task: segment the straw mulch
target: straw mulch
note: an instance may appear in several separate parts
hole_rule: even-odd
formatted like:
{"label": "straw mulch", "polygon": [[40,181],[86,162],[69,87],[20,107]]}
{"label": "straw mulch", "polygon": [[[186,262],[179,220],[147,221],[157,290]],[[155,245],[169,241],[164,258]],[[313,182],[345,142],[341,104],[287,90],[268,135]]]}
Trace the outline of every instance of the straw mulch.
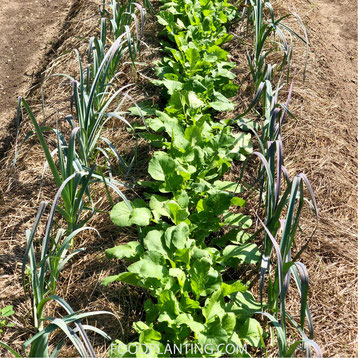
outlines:
{"label": "straw mulch", "polygon": [[[317,232],[301,260],[308,268],[310,276],[310,306],[314,321],[316,334],[315,339],[321,346],[327,357],[357,356],[356,336],[357,332],[357,293],[356,258],[357,254],[356,191],[356,155],[355,68],[355,16],[353,8],[344,14],[351,36],[339,36],[334,26],[340,26],[340,3],[332,4],[333,10],[328,13],[323,2],[297,1],[284,2],[277,0],[276,5],[283,14],[290,10],[299,13],[308,29],[311,45],[306,84],[302,83],[304,47],[297,41],[292,71],[295,82],[291,109],[297,120],[289,119],[284,129],[285,164],[292,175],[302,171],[307,174],[314,189],[320,211],[320,224]],[[10,165],[14,153],[11,149],[2,160],[0,167],[1,240],[0,273],[0,307],[6,304],[14,304],[16,313],[14,320],[16,327],[8,330],[2,339],[18,348],[24,340],[31,336],[30,303],[23,293],[20,281],[21,263],[25,242],[24,230],[31,227],[39,202],[37,198],[43,161],[40,147],[35,139],[25,145],[16,169],[11,169]],[[69,302],[74,309],[97,310],[105,309],[116,313],[116,318],[102,317],[97,324],[115,337],[132,336],[131,323],[143,317],[142,303],[146,295],[142,292],[120,284],[104,289],[100,284],[100,279],[124,269],[105,259],[103,250],[131,238],[136,234],[130,230],[126,231],[119,238],[107,215],[96,216],[95,227],[101,231],[102,239],[88,235],[81,236],[75,244],[79,247],[87,246],[86,254],[71,262],[63,273],[57,294]],[[96,2],[80,0],[68,27],[68,32],[55,52],[62,57],[54,57],[49,61],[42,79],[56,72],[76,74],[77,69],[76,58],[69,51],[75,47],[85,54],[88,38],[96,34],[98,27],[98,8]],[[29,92],[30,101],[42,122],[51,125],[68,113],[70,88],[65,80],[45,80],[46,115],[42,117],[39,101],[40,95],[38,87]],[[144,52],[141,62],[147,61],[149,68],[153,59],[158,57],[158,49],[150,22],[146,31],[149,48]],[[141,83],[132,95],[138,100],[150,96],[155,102],[158,94]],[[120,130],[113,124],[108,134],[125,148],[128,144],[125,130]],[[51,201],[55,190],[49,177],[40,198]],[[94,342],[98,356],[106,356],[105,343],[101,339]],[[314,222],[308,212],[303,221],[303,231],[309,232]],[[129,71],[123,71],[122,84],[130,83],[133,78]],[[64,350],[65,357],[76,353],[69,347]],[[22,135],[31,128],[29,124],[23,123]],[[152,76],[145,66],[140,70],[145,75]],[[299,26],[292,20],[286,20],[294,26]],[[328,15],[333,17],[337,23],[331,22]],[[147,151],[146,147],[142,146],[143,156]],[[102,208],[108,209],[108,204],[103,203]],[[293,302],[292,306],[297,306],[298,302]],[[145,161],[139,165],[145,167]],[[102,192],[98,189],[98,198]]]}
{"label": "straw mulch", "polygon": [[[327,357],[356,357],[358,353],[358,330],[357,317],[358,310],[357,263],[357,140],[357,47],[357,13],[356,4],[348,1],[286,1],[276,0],[276,5],[281,13],[294,12],[299,14],[307,28],[310,44],[310,52],[306,79],[306,83],[301,82],[305,51],[303,44],[296,41],[293,71],[295,73],[294,92],[291,109],[298,120],[290,119],[284,129],[285,164],[291,173],[305,172],[309,178],[319,206],[320,220],[318,230],[301,260],[307,265],[310,278],[310,295],[309,302],[315,326],[315,340],[319,343]],[[306,216],[303,220],[305,229],[309,229],[310,218]],[[298,24],[293,19],[287,21],[298,29]]]}

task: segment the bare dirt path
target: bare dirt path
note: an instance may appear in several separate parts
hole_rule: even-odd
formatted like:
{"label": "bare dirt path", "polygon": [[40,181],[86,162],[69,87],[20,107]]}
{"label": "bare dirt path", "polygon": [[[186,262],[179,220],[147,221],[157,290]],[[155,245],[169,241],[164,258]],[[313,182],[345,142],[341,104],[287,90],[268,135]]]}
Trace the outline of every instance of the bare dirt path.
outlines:
{"label": "bare dirt path", "polygon": [[15,113],[17,96],[22,95],[27,91],[40,67],[41,60],[46,53],[51,50],[52,44],[56,42],[58,36],[64,20],[70,8],[72,0],[1,0],[0,13],[0,27],[1,31],[0,42],[0,152],[3,145],[3,140],[8,140],[9,132],[8,134],[9,125],[12,121]]}

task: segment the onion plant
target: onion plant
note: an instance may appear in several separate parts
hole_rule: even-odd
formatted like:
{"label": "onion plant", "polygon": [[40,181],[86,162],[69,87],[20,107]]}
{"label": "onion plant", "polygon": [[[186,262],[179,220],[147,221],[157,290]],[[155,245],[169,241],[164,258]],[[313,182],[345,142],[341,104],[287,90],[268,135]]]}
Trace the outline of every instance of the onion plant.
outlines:
{"label": "onion plant", "polygon": [[[67,338],[72,342],[81,357],[95,357],[95,353],[88,337],[86,331],[94,331],[107,339],[111,338],[98,328],[88,325],[82,325],[79,320],[100,314],[112,314],[108,312],[101,311],[95,312],[75,313],[66,302],[55,294],[60,272],[69,261],[76,255],[84,251],[83,247],[70,253],[71,242],[75,236],[86,230],[96,230],[89,227],[82,227],[65,236],[65,230],[59,229],[54,237],[52,231],[57,203],[67,183],[65,181],[57,193],[50,211],[41,247],[40,255],[38,256],[35,249],[34,240],[41,219],[47,206],[45,202],[41,203],[32,229],[26,231],[27,244],[22,267],[22,281],[25,292],[31,296],[33,311],[33,323],[37,333],[23,344],[25,356],[30,357],[57,357]],[[61,318],[45,317],[44,312],[46,306],[50,301],[55,301],[67,312],[66,316]],[[49,335],[60,328],[66,335],[56,345],[51,353],[49,346]],[[0,341],[0,345],[16,357],[22,357],[17,352],[5,343]],[[50,322],[45,327],[45,321]],[[26,351],[29,346],[29,352]]]}
{"label": "onion plant", "polygon": [[[253,152],[261,160],[261,166],[258,177],[255,183],[259,182],[259,202],[262,207],[265,220],[258,219],[262,227],[255,235],[259,235],[263,230],[264,234],[263,252],[260,275],[260,299],[263,308],[265,278],[267,277],[267,306],[269,311],[261,312],[272,324],[277,333],[280,356],[292,356],[297,348],[305,349],[307,356],[311,356],[311,347],[315,350],[318,356],[322,355],[320,348],[313,340],[313,324],[307,301],[308,287],[308,274],[304,265],[297,261],[308,244],[315,232],[315,227],[305,244],[304,243],[292,258],[292,250],[295,246],[295,237],[298,232],[302,210],[305,203],[309,205],[318,222],[318,210],[313,190],[306,176],[302,173],[291,179],[284,165],[281,135],[283,121],[287,113],[291,114],[288,108],[291,97],[292,89],[291,85],[286,103],[282,105],[277,105],[280,88],[273,90],[271,82],[267,80],[259,86],[256,98],[260,96],[266,96],[266,107],[263,113],[263,122],[259,133],[251,123],[242,117],[237,120],[242,129],[248,130],[256,136],[260,152]],[[291,276],[292,274],[301,298],[300,320],[298,324],[286,310],[285,303]],[[289,346],[287,336],[287,327],[288,323],[298,330],[301,338]],[[304,195],[304,186],[306,186],[310,197],[309,201]],[[309,335],[305,335],[305,326],[307,320]],[[276,256],[276,263],[272,264],[274,252]]]}
{"label": "onion plant", "polygon": [[[293,14],[298,20],[304,34],[303,37],[291,28],[283,23],[283,20],[291,15],[285,15],[276,20],[273,8],[269,1],[265,0],[247,0],[249,11],[247,12],[248,22],[253,26],[254,50],[253,59],[250,55],[247,51],[247,57],[250,69],[255,85],[256,90],[261,82],[272,79],[273,69],[278,68],[281,80],[287,67],[287,79],[289,76],[289,72],[293,46],[293,37],[297,38],[306,44],[306,55],[308,52],[309,44],[306,30],[300,18],[297,14]],[[280,63],[270,66],[266,61],[269,54],[277,50],[281,51],[283,55]],[[268,17],[265,16],[264,9],[268,9]],[[285,35],[289,33],[289,38]],[[274,40],[271,39],[274,35]],[[306,61],[307,63],[307,54]]]}
{"label": "onion plant", "polygon": [[[73,78],[63,74],[71,80],[73,91],[72,100],[76,110],[75,116],[68,117],[70,122],[73,127],[78,126],[81,130],[78,137],[78,154],[83,165],[90,166],[99,150],[99,142],[102,140],[101,133],[105,124],[111,119],[115,118],[120,120],[133,130],[132,126],[124,117],[121,108],[125,99],[131,97],[124,91],[131,86],[128,85],[115,90],[112,85],[113,79],[108,74],[112,62],[121,46],[125,34],[119,38],[115,42],[104,56],[100,63],[93,62],[93,66],[88,66],[85,72],[83,70],[80,58],[77,51],[80,73],[79,82]],[[119,155],[118,159],[124,166],[124,170],[128,173],[129,167]],[[97,55],[99,50],[95,50],[94,60],[101,60]]]}
{"label": "onion plant", "polygon": [[[104,3],[102,7],[101,12],[102,17],[107,19],[110,26],[110,31],[112,36],[114,40],[118,38],[121,34],[128,30],[125,28],[128,27],[134,22],[136,31],[136,35],[137,44],[139,44],[140,37],[142,37],[145,23],[146,8],[150,11],[152,11],[152,7],[150,1],[146,0],[143,3],[144,7],[136,2],[130,0],[124,1],[111,0],[108,6]],[[140,24],[136,13],[136,9],[140,16]],[[109,9],[107,10],[107,6]]]}
{"label": "onion plant", "polygon": [[109,175],[112,172],[108,156],[109,152],[116,157],[124,174],[128,176],[135,158],[135,153],[128,162],[121,156],[109,139],[101,136],[102,130],[109,120],[117,119],[126,125],[133,133],[136,141],[134,130],[130,123],[125,119],[122,107],[126,99],[131,101],[139,108],[128,92],[132,85],[126,85],[116,89],[115,82],[119,75],[118,70],[128,52],[134,63],[136,52],[131,33],[127,25],[124,32],[118,37],[106,52],[106,23],[102,18],[100,39],[92,38],[89,45],[88,54],[88,65],[84,70],[79,53],[75,50],[79,66],[79,80],[64,74],[57,74],[70,79],[72,86],[71,104],[75,106],[75,112],[67,118],[72,127],[78,126],[81,130],[78,136],[78,152],[79,158],[83,165],[88,166],[93,165],[98,154],[104,155],[108,163]]}
{"label": "onion plant", "polygon": [[42,329],[42,323],[41,319],[44,306],[47,302],[50,295],[55,293],[60,272],[68,261],[74,256],[85,249],[79,249],[70,254],[69,253],[71,242],[76,235],[91,228],[87,227],[82,227],[72,232],[66,236],[64,230],[59,229],[54,238],[51,231],[57,202],[62,191],[66,184],[66,181],[57,193],[50,213],[41,247],[41,254],[37,263],[35,252],[34,243],[35,234],[47,203],[41,203],[32,230],[27,230],[26,234],[27,244],[22,269],[22,283],[26,292],[28,288],[26,281],[26,265],[29,264],[28,274],[30,278],[30,282],[29,286],[33,294],[34,323],[35,327]]}
{"label": "onion plant", "polygon": [[[95,172],[96,167],[94,164],[90,169],[83,163],[76,149],[76,139],[79,143],[77,144],[81,149],[81,138],[80,134],[81,130],[79,127],[74,127],[71,133],[69,142],[67,143],[62,133],[58,130],[40,126],[26,101],[23,99],[19,101],[19,105],[23,104],[27,112],[34,127],[34,131],[38,138],[46,158],[45,170],[48,166],[58,189],[59,189],[63,204],[55,206],[57,210],[67,222],[67,232],[70,233],[84,225],[92,217],[95,212],[94,204],[92,200],[90,186],[95,183],[104,183],[106,187],[109,187],[117,193],[126,203],[128,202],[125,196],[119,188],[126,186],[113,178],[105,178],[102,173]],[[45,139],[43,132],[48,130],[55,131],[57,139],[57,148],[51,151]],[[58,164],[54,158],[56,154],[58,158]],[[24,138],[26,140],[33,131]]]}
{"label": "onion plant", "polygon": [[[128,25],[124,25],[124,33],[115,32],[118,36],[108,50],[106,43],[107,39],[106,22],[102,18],[100,39],[92,38],[89,45],[88,56],[89,64],[84,69],[79,52],[75,50],[79,66],[79,80],[65,74],[57,74],[68,78],[71,82],[72,87],[71,106],[75,106],[75,112],[65,118],[72,128],[69,145],[65,142],[64,136],[56,129],[58,147],[56,151],[51,153],[43,136],[43,131],[51,129],[47,127],[40,127],[33,113],[25,100],[19,100],[19,108],[23,104],[32,122],[45,154],[48,165],[52,173],[58,188],[64,180],[75,173],[79,173],[62,192],[64,208],[58,207],[58,211],[63,215],[68,223],[70,231],[81,225],[79,219],[82,210],[84,206],[83,196],[86,195],[91,202],[89,184],[94,181],[104,181],[106,186],[110,186],[125,200],[124,196],[118,188],[122,184],[113,179],[110,156],[114,155],[118,161],[123,171],[127,176],[134,162],[135,155],[127,162],[119,153],[114,144],[108,139],[101,135],[104,126],[110,119],[118,119],[134,132],[133,128],[123,115],[122,106],[126,99],[130,99],[136,105],[127,92],[129,85],[117,89],[114,84],[117,74],[118,67],[122,62],[124,54],[129,52],[134,63],[136,50],[136,44]],[[108,175],[103,176],[103,170],[95,171],[96,159],[99,154],[103,155],[107,163]],[[131,18],[138,23],[133,7],[140,10],[142,26],[144,25],[145,13],[140,5],[133,3],[127,10],[131,12]],[[58,170],[52,156],[58,153],[60,170]],[[135,39],[139,39],[142,32],[137,26]],[[92,206],[91,213],[94,212]]]}
{"label": "onion plant", "polygon": [[[44,137],[43,131],[50,128],[40,126],[26,101],[23,98],[19,103],[19,105],[23,104],[34,127],[34,131],[38,138],[46,158],[46,164],[45,168],[49,167],[55,182],[58,189],[62,188],[60,192],[63,204],[56,207],[68,224],[68,232],[71,232],[77,228],[82,226],[94,213],[93,204],[89,214],[84,220],[82,216],[86,201],[92,203],[89,184],[94,172],[94,167],[90,170],[84,167],[78,159],[75,148],[78,135],[80,128],[74,128],[71,133],[70,139],[68,145],[61,132],[57,129],[54,130],[57,138],[57,148],[53,151],[51,151]],[[58,159],[58,164],[57,166],[54,157],[57,153]]]}
{"label": "onion plant", "polygon": [[[279,323],[279,329],[278,336],[280,352],[284,356],[291,356],[300,343],[310,356],[310,347],[314,348],[317,354],[321,356],[321,350],[313,340],[313,325],[307,301],[308,285],[308,274],[304,265],[297,261],[315,232],[315,228],[307,241],[297,253],[292,257],[292,250],[295,246],[295,237],[298,230],[302,211],[305,201],[309,205],[318,221],[318,210],[312,188],[306,176],[302,173],[296,176],[291,180],[284,165],[283,160],[282,143],[280,139],[269,143],[265,153],[254,152],[260,158],[262,165],[259,177],[262,183],[260,201],[262,200],[265,219],[265,224],[259,217],[263,229],[257,231],[256,235],[264,230],[264,242],[260,278],[260,290],[261,304],[263,304],[265,277],[268,277],[267,302],[270,310],[275,316],[265,314],[270,321]],[[291,274],[297,286],[301,299],[300,322],[296,323],[286,310],[285,303]],[[287,347],[287,322],[294,326],[302,336],[300,340],[294,343],[291,347]],[[304,195],[304,184],[307,187],[311,201],[307,200]],[[309,338],[305,334],[304,329],[306,320],[309,328]],[[275,252],[277,261],[275,265],[272,265],[272,256]],[[285,178],[285,186],[283,183]]]}
{"label": "onion plant", "polygon": [[[255,84],[257,104],[262,99],[262,110],[257,112],[262,114],[262,124],[260,130],[241,115],[236,119],[242,129],[248,130],[256,136],[260,151],[254,153],[262,161],[257,181],[260,183],[259,200],[265,218],[263,222],[258,216],[262,228],[255,235],[264,232],[263,252],[260,276],[260,294],[262,309],[264,297],[265,278],[267,278],[267,303],[268,311],[261,312],[271,323],[277,332],[279,356],[292,356],[298,348],[304,349],[309,357],[313,348],[318,356],[323,356],[320,348],[313,340],[313,324],[307,301],[308,285],[308,274],[304,265],[297,261],[315,232],[315,228],[307,240],[293,257],[292,252],[295,247],[295,238],[298,231],[302,210],[305,202],[309,204],[317,221],[318,211],[312,188],[306,176],[302,173],[290,179],[283,161],[283,153],[281,137],[282,127],[286,114],[293,116],[288,108],[292,92],[292,83],[285,104],[279,104],[279,94],[285,84],[283,80],[285,74],[289,77],[289,70],[292,51],[292,36],[296,37],[306,43],[308,52],[308,40],[306,31],[300,18],[295,14],[303,30],[304,39],[281,21],[288,17],[286,15],[276,20],[272,6],[269,1],[255,0],[247,0],[247,16],[254,30],[254,53],[253,58],[247,53],[250,71]],[[286,310],[286,302],[291,274],[295,282],[301,299],[300,318],[298,324]],[[280,63],[272,65],[268,61],[268,55],[278,48],[284,53]],[[293,326],[301,337],[289,346],[288,342],[287,323]],[[310,201],[304,197],[304,185],[308,190]],[[307,321],[309,334],[307,337],[304,329]],[[285,35],[284,30],[290,34],[289,43]],[[270,43],[273,34],[278,41]],[[264,8],[268,9],[268,19],[264,14]],[[280,76],[275,84],[275,72]],[[273,263],[273,253],[275,253],[277,262]]]}

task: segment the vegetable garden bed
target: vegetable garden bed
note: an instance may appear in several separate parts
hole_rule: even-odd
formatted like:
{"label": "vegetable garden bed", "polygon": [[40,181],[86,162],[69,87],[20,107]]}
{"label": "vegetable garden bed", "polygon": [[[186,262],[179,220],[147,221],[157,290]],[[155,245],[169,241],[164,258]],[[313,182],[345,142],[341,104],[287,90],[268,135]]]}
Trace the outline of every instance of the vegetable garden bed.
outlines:
{"label": "vegetable garden bed", "polygon": [[[312,321],[307,303],[308,275],[304,265],[297,260],[312,236],[300,247],[295,247],[295,234],[299,227],[300,213],[306,201],[316,217],[318,213],[312,189],[304,173],[290,178],[284,166],[281,136],[282,124],[288,117],[292,85],[286,100],[281,104],[280,90],[286,85],[292,48],[288,39],[293,36],[306,43],[305,31],[300,35],[284,25],[284,18],[276,20],[269,2],[248,2],[237,7],[224,1],[164,1],[157,15],[162,57],[154,64],[152,76],[144,77],[160,89],[158,104],[137,101],[128,90],[128,85],[117,81],[122,66],[129,67],[134,79],[143,78],[139,63],[146,17],[154,10],[150,3],[122,5],[112,1],[110,6],[103,4],[101,10],[102,19],[98,37],[91,38],[86,61],[78,52],[79,76],[62,75],[71,85],[70,109],[65,122],[53,128],[41,126],[25,100],[20,99],[19,105],[30,118],[58,190],[48,217],[43,241],[35,247],[36,230],[45,209],[45,204],[41,204],[33,229],[27,232],[27,245],[23,266],[23,283],[33,300],[34,327],[39,331],[24,346],[30,356],[49,356],[49,348],[56,356],[65,341],[49,346],[48,334],[60,328],[74,345],[81,356],[96,354],[84,330],[91,330],[110,338],[97,328],[80,324],[78,320],[107,312],[74,313],[69,305],[56,295],[61,270],[83,253],[75,237],[88,230],[97,231],[96,218],[110,203],[112,223],[121,228],[111,232],[117,244],[123,242],[123,234],[130,232],[131,240],[106,250],[107,257],[130,262],[112,262],[114,274],[101,280],[106,287],[116,281],[137,287],[147,296],[142,302],[146,316],[134,323],[133,337],[114,337],[116,344],[155,345],[160,348],[156,356],[169,356],[164,345],[185,344],[212,345],[215,351],[192,356],[225,356],[224,347],[233,344],[246,350],[241,356],[256,356],[274,351],[281,356],[289,356],[299,349],[322,354],[313,339]],[[248,25],[245,43],[248,65],[231,62],[229,53],[223,45],[232,39],[229,27]],[[229,114],[236,108],[233,99],[239,90],[234,73],[237,67],[246,68],[252,82],[250,103],[238,114]],[[104,136],[109,121],[117,121],[127,132],[128,146],[134,150],[119,150],[113,138]],[[296,321],[285,309],[291,274],[301,297],[300,313]],[[139,161],[138,154],[144,142],[151,151],[145,181],[133,176]],[[55,300],[68,314],[44,324],[44,306]],[[239,169],[234,181],[225,179],[232,165]],[[241,278],[247,268],[253,271],[253,283]],[[55,148],[48,145],[47,132],[54,132]],[[246,172],[249,158],[250,176]],[[111,356],[121,356],[112,351]],[[269,63],[276,58],[279,62]]]}

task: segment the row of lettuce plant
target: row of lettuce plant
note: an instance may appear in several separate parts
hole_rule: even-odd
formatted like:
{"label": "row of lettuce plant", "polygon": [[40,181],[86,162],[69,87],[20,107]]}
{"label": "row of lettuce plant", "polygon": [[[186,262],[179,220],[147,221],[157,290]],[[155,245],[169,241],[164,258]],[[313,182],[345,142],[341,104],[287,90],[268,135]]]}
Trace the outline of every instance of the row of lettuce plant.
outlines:
{"label": "row of lettuce plant", "polygon": [[[313,212],[317,214],[315,199],[307,178],[302,173],[291,181],[283,164],[281,133],[282,123],[288,110],[290,95],[285,105],[278,106],[278,96],[285,65],[289,66],[290,52],[283,33],[280,29],[282,18],[276,21],[271,5],[267,2],[255,1],[247,2],[243,13],[226,1],[164,1],[157,18],[164,27],[162,31],[164,58],[156,64],[155,72],[159,79],[151,82],[163,88],[163,95],[169,101],[163,110],[142,105],[142,113],[146,114],[146,126],[151,130],[139,134],[160,150],[155,152],[149,163],[148,172],[153,180],[137,183],[143,188],[145,200],[135,198],[130,209],[123,201],[116,205],[111,212],[111,219],[118,227],[137,225],[139,239],[105,251],[109,258],[124,259],[131,263],[125,272],[107,278],[102,282],[106,285],[118,281],[145,288],[152,296],[143,304],[147,313],[145,322],[136,322],[133,327],[139,335],[139,341],[129,343],[137,347],[136,354],[114,351],[112,356],[147,356],[149,352],[143,351],[143,344],[155,344],[160,349],[150,352],[149,356],[167,356],[166,343],[173,345],[186,344],[215,347],[211,353],[185,352],[185,356],[223,356],[225,347],[231,344],[241,348],[246,344],[266,351],[265,343],[267,336],[258,320],[259,315],[265,316],[276,330],[279,356],[292,356],[298,348],[303,349],[310,355],[312,346],[320,356],[320,349],[312,339],[313,335],[312,322],[307,304],[308,278],[304,265],[296,261],[302,251],[290,258],[304,200],[303,183],[307,184],[312,200]],[[254,128],[244,117],[248,110],[233,120],[215,120],[216,113],[233,110],[235,106],[229,99],[237,93],[238,87],[233,83],[235,63],[229,62],[229,53],[221,47],[233,37],[227,32],[226,25],[238,19],[244,19],[246,13],[249,22],[255,30],[255,62],[248,56],[250,68],[257,92],[250,109],[261,100],[264,118],[260,137]],[[255,152],[262,164],[257,181],[259,185],[266,219],[254,236],[248,233],[252,220],[239,209],[247,203],[238,195],[245,189],[241,182],[229,182],[221,180],[234,160],[244,161],[252,151],[250,134],[242,130],[249,131],[257,137],[261,152]],[[261,261],[260,302],[256,302],[247,285],[239,280],[227,280],[229,268],[236,269],[242,265],[257,264]],[[267,64],[264,46],[272,33],[279,33],[284,55],[279,71],[280,76],[277,90],[273,90],[274,66]],[[291,273],[296,282],[301,298],[301,315],[298,324],[284,308]],[[288,342],[287,321],[299,331],[299,338]],[[263,255],[252,240],[264,231]],[[269,271],[267,302],[263,302],[264,280]],[[263,3],[269,11],[270,20],[264,20]],[[309,338],[304,332],[306,316],[309,327]],[[277,258],[276,264],[270,264],[274,252]],[[295,37],[301,37],[286,27]],[[139,111],[134,107],[131,112],[135,114]],[[286,188],[281,182],[286,177]],[[118,339],[117,346],[124,344]]]}
{"label": "row of lettuce plant", "polygon": [[[22,281],[25,293],[31,298],[33,313],[33,326],[37,333],[23,344],[23,353],[29,357],[57,357],[66,341],[70,340],[81,357],[95,357],[95,353],[86,332],[90,330],[110,340],[108,335],[96,327],[80,323],[81,320],[100,314],[112,314],[104,311],[77,313],[61,298],[55,294],[60,273],[67,263],[85,248],[73,249],[73,240],[77,234],[93,229],[99,236],[99,232],[92,227],[84,226],[96,211],[91,196],[91,186],[96,183],[104,183],[110,196],[108,188],[110,188],[126,201],[121,189],[126,185],[115,180],[112,174],[110,154],[116,158],[120,166],[119,171],[128,175],[133,159],[127,162],[121,157],[113,144],[101,134],[106,123],[113,118],[121,120],[131,127],[122,115],[121,105],[128,96],[126,92],[127,86],[118,88],[115,81],[119,67],[129,58],[134,64],[139,49],[146,13],[143,7],[130,1],[125,6],[113,0],[108,12],[104,6],[101,13],[110,19],[108,31],[105,17],[101,21],[101,30],[99,38],[90,38],[87,56],[87,64],[84,69],[80,55],[75,49],[79,67],[79,80],[64,74],[54,75],[68,78],[72,89],[70,102],[71,112],[66,118],[71,134],[68,142],[58,127],[54,128],[40,125],[25,99],[19,98],[18,107],[18,124],[24,107],[35,129],[29,132],[15,153],[14,166],[22,146],[33,134],[37,135],[46,159],[43,174],[49,168],[58,189],[48,217],[39,252],[35,243],[39,224],[44,214],[47,203],[41,203],[32,229],[26,232],[27,245],[22,268]],[[50,301],[57,302],[68,314],[61,318],[47,317],[45,313]],[[56,210],[67,224],[67,228],[54,231],[55,215]],[[50,350],[50,334],[61,329],[65,337],[54,343],[54,349]],[[52,132],[56,134],[57,146],[52,151],[46,140],[46,132]],[[0,345],[16,357],[22,357],[10,345],[0,341]],[[107,164],[103,167],[97,164],[99,156],[105,158]]]}

